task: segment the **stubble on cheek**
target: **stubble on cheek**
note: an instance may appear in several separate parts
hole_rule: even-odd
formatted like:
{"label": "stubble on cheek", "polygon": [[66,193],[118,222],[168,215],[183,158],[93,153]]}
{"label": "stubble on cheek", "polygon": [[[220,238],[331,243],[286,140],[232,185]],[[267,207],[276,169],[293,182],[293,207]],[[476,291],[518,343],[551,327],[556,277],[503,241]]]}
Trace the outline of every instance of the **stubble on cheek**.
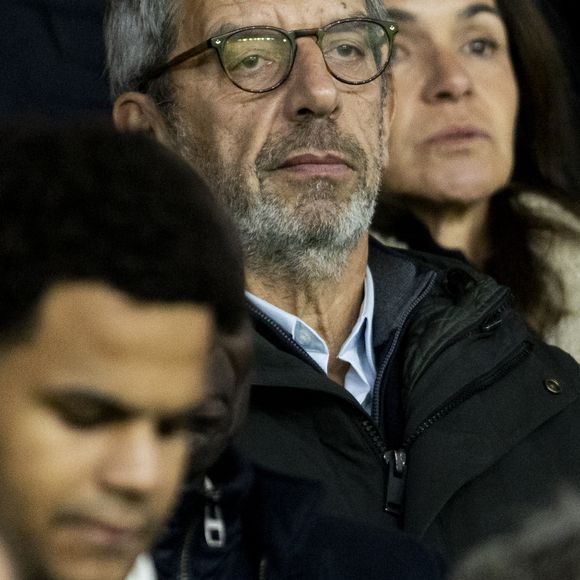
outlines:
{"label": "stubble on cheek", "polygon": [[221,136],[209,128],[195,131],[192,127],[192,123],[178,107],[173,106],[167,117],[167,124],[170,135],[172,149],[190,164],[193,168],[208,185],[227,205],[244,206],[248,203],[247,195],[238,195],[238,191],[257,191],[259,186],[254,163],[250,162],[247,149],[244,145],[247,139],[231,130],[226,130]]}

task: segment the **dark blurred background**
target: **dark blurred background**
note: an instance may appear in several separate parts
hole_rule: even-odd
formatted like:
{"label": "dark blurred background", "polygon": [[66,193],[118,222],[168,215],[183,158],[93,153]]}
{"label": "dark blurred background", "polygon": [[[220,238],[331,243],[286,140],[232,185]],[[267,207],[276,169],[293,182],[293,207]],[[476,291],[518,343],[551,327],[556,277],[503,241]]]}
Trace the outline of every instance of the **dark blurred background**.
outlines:
{"label": "dark blurred background", "polygon": [[80,115],[108,116],[109,111],[108,84],[104,69],[104,48],[102,36],[102,24],[104,9],[104,0],[0,0],[0,117],[37,113],[50,116],[66,117]]}
{"label": "dark blurred background", "polygon": [[568,64],[573,84],[573,88],[575,95],[577,118],[580,120],[580,37],[577,22],[577,17],[572,13],[573,9],[573,0],[537,0],[539,4],[552,26],[561,43],[564,58]]}

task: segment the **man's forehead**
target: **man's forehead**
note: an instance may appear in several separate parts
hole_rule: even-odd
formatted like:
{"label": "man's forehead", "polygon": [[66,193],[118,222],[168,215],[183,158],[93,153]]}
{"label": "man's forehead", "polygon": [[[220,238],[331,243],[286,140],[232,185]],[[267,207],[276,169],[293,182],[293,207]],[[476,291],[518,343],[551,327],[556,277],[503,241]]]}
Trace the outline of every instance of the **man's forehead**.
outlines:
{"label": "man's forehead", "polygon": [[184,0],[182,19],[182,34],[192,42],[199,42],[223,31],[224,27],[232,26],[269,25],[289,29],[312,28],[322,26],[340,18],[367,14],[366,4],[364,0],[345,0],[333,2],[326,0],[207,0]]}

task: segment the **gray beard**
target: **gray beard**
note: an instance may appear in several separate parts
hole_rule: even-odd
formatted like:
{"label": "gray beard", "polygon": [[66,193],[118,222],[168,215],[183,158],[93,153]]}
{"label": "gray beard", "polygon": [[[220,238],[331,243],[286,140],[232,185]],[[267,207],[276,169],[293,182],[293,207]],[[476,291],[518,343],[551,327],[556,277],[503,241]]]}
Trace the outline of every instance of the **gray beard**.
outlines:
{"label": "gray beard", "polygon": [[[370,226],[378,193],[383,159],[380,130],[377,129],[377,155],[369,159],[363,150],[353,138],[340,134],[331,121],[309,121],[297,127],[291,134],[266,141],[257,158],[254,170],[258,176],[259,190],[253,192],[244,177],[249,169],[228,167],[209,146],[193,134],[180,112],[173,108],[169,118],[175,150],[193,166],[215,194],[225,202],[238,226],[243,246],[246,268],[258,277],[271,283],[314,284],[337,281],[343,272],[354,249]],[[337,200],[337,184],[331,180],[321,178],[308,183],[300,194],[291,200],[268,189],[265,183],[265,177],[269,169],[281,163],[291,152],[302,147],[311,147],[344,153],[346,157],[356,163],[360,176],[355,188],[343,201]],[[312,204],[323,205],[323,212]]]}

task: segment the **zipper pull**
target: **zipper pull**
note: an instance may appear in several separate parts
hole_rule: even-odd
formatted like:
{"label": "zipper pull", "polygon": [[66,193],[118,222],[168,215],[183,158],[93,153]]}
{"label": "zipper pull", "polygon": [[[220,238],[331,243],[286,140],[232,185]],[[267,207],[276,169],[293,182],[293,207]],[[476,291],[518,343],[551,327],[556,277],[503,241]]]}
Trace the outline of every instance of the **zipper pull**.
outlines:
{"label": "zipper pull", "polygon": [[215,488],[210,479],[206,477],[204,480],[204,489],[207,499],[204,512],[204,534],[207,545],[211,548],[224,548],[226,541],[226,529],[222,511],[218,503],[220,494]]}
{"label": "zipper pull", "polygon": [[396,516],[401,516],[403,511],[403,501],[405,486],[407,468],[406,461],[406,452],[403,450],[391,450],[384,455],[385,460],[389,466],[385,511]]}
{"label": "zipper pull", "polygon": [[268,563],[266,558],[265,557],[261,559],[259,566],[259,573],[258,580],[267,580],[268,574]]}

